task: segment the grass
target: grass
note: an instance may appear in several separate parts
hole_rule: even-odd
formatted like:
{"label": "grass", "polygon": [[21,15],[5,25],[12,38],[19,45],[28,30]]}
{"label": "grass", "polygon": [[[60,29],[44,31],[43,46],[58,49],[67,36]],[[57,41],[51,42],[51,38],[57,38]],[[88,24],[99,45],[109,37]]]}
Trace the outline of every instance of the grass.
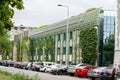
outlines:
{"label": "grass", "polygon": [[11,75],[7,75],[2,73],[1,72],[0,70],[0,80],[15,80]]}
{"label": "grass", "polygon": [[23,74],[22,75],[18,73],[17,73],[13,75],[10,73],[3,71],[0,70],[0,80],[40,80],[36,74],[34,77],[30,78],[27,76]]}

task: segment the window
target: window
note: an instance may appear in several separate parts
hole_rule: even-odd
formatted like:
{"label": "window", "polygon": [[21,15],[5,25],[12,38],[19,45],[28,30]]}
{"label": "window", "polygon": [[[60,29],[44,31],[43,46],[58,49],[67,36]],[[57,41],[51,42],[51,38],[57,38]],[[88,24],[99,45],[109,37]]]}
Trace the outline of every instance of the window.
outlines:
{"label": "window", "polygon": [[60,34],[58,34],[58,41],[60,41]]}
{"label": "window", "polygon": [[69,47],[69,54],[72,54],[72,47]]}
{"label": "window", "polygon": [[60,49],[59,47],[57,53],[58,51],[58,55],[60,55]]}
{"label": "window", "polygon": [[72,39],[72,32],[70,32],[70,39]]}
{"label": "window", "polygon": [[63,47],[63,54],[66,54],[66,47]]}
{"label": "window", "polygon": [[66,33],[64,33],[63,36],[63,40],[66,40]]}

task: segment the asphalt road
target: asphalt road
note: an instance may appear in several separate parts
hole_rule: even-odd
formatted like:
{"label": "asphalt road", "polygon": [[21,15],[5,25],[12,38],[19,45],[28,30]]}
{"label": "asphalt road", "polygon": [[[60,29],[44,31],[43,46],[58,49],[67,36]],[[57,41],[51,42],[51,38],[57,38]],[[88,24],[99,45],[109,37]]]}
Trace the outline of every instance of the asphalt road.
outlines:
{"label": "asphalt road", "polygon": [[90,80],[86,78],[87,79],[83,78],[75,77],[72,77],[68,75],[53,75],[49,73],[38,72],[26,70],[14,68],[15,67],[8,67],[0,66],[0,70],[6,71],[12,73],[12,74],[19,73],[23,74],[24,75],[29,75],[27,76],[32,77],[36,75],[38,76],[40,80]]}

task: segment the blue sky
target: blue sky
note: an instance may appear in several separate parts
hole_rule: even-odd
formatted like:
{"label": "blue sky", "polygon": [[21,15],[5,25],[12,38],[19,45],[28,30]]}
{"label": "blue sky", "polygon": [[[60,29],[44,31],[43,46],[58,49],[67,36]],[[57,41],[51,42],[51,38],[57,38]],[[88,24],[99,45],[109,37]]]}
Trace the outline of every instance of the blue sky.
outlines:
{"label": "blue sky", "polygon": [[14,21],[16,26],[18,26],[22,24],[22,25],[30,27],[37,27],[39,26],[51,24],[59,21],[63,19],[67,18],[67,9],[64,7],[57,6],[57,4],[60,4],[69,6],[70,12],[69,10],[70,16],[74,16],[78,14],[83,13],[86,9],[91,8],[97,8],[101,7],[106,10],[116,10],[116,0],[23,0],[24,2],[25,9],[20,11],[19,10],[15,10],[15,14],[13,20]]}

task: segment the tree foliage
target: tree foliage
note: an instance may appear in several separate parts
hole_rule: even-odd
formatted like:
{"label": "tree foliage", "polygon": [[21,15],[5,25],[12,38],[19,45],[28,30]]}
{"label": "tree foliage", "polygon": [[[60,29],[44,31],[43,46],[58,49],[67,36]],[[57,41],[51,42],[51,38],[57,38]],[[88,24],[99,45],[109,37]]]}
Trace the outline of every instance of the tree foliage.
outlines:
{"label": "tree foliage", "polygon": [[10,30],[11,28],[12,26],[13,28],[13,23],[11,19],[13,18],[14,14],[14,8],[16,8],[20,10],[24,8],[23,5],[23,1],[21,0],[0,0],[0,33],[3,33],[4,29],[6,29]]}
{"label": "tree foliage", "polygon": [[7,54],[10,49],[11,45],[10,44],[9,35],[5,33],[7,32],[4,30],[3,34],[0,34],[0,49],[2,49],[2,58],[5,59],[6,59],[6,55],[9,55]]}
{"label": "tree foliage", "polygon": [[80,32],[80,46],[82,50],[82,62],[85,63],[92,64],[93,66],[96,62],[97,56],[97,45],[98,41],[97,34],[97,30],[93,27],[86,27],[88,28],[81,29]]}
{"label": "tree foliage", "polygon": [[7,35],[5,31],[3,34],[0,34],[0,49],[9,49],[9,45],[8,45],[10,42],[8,34]]}

